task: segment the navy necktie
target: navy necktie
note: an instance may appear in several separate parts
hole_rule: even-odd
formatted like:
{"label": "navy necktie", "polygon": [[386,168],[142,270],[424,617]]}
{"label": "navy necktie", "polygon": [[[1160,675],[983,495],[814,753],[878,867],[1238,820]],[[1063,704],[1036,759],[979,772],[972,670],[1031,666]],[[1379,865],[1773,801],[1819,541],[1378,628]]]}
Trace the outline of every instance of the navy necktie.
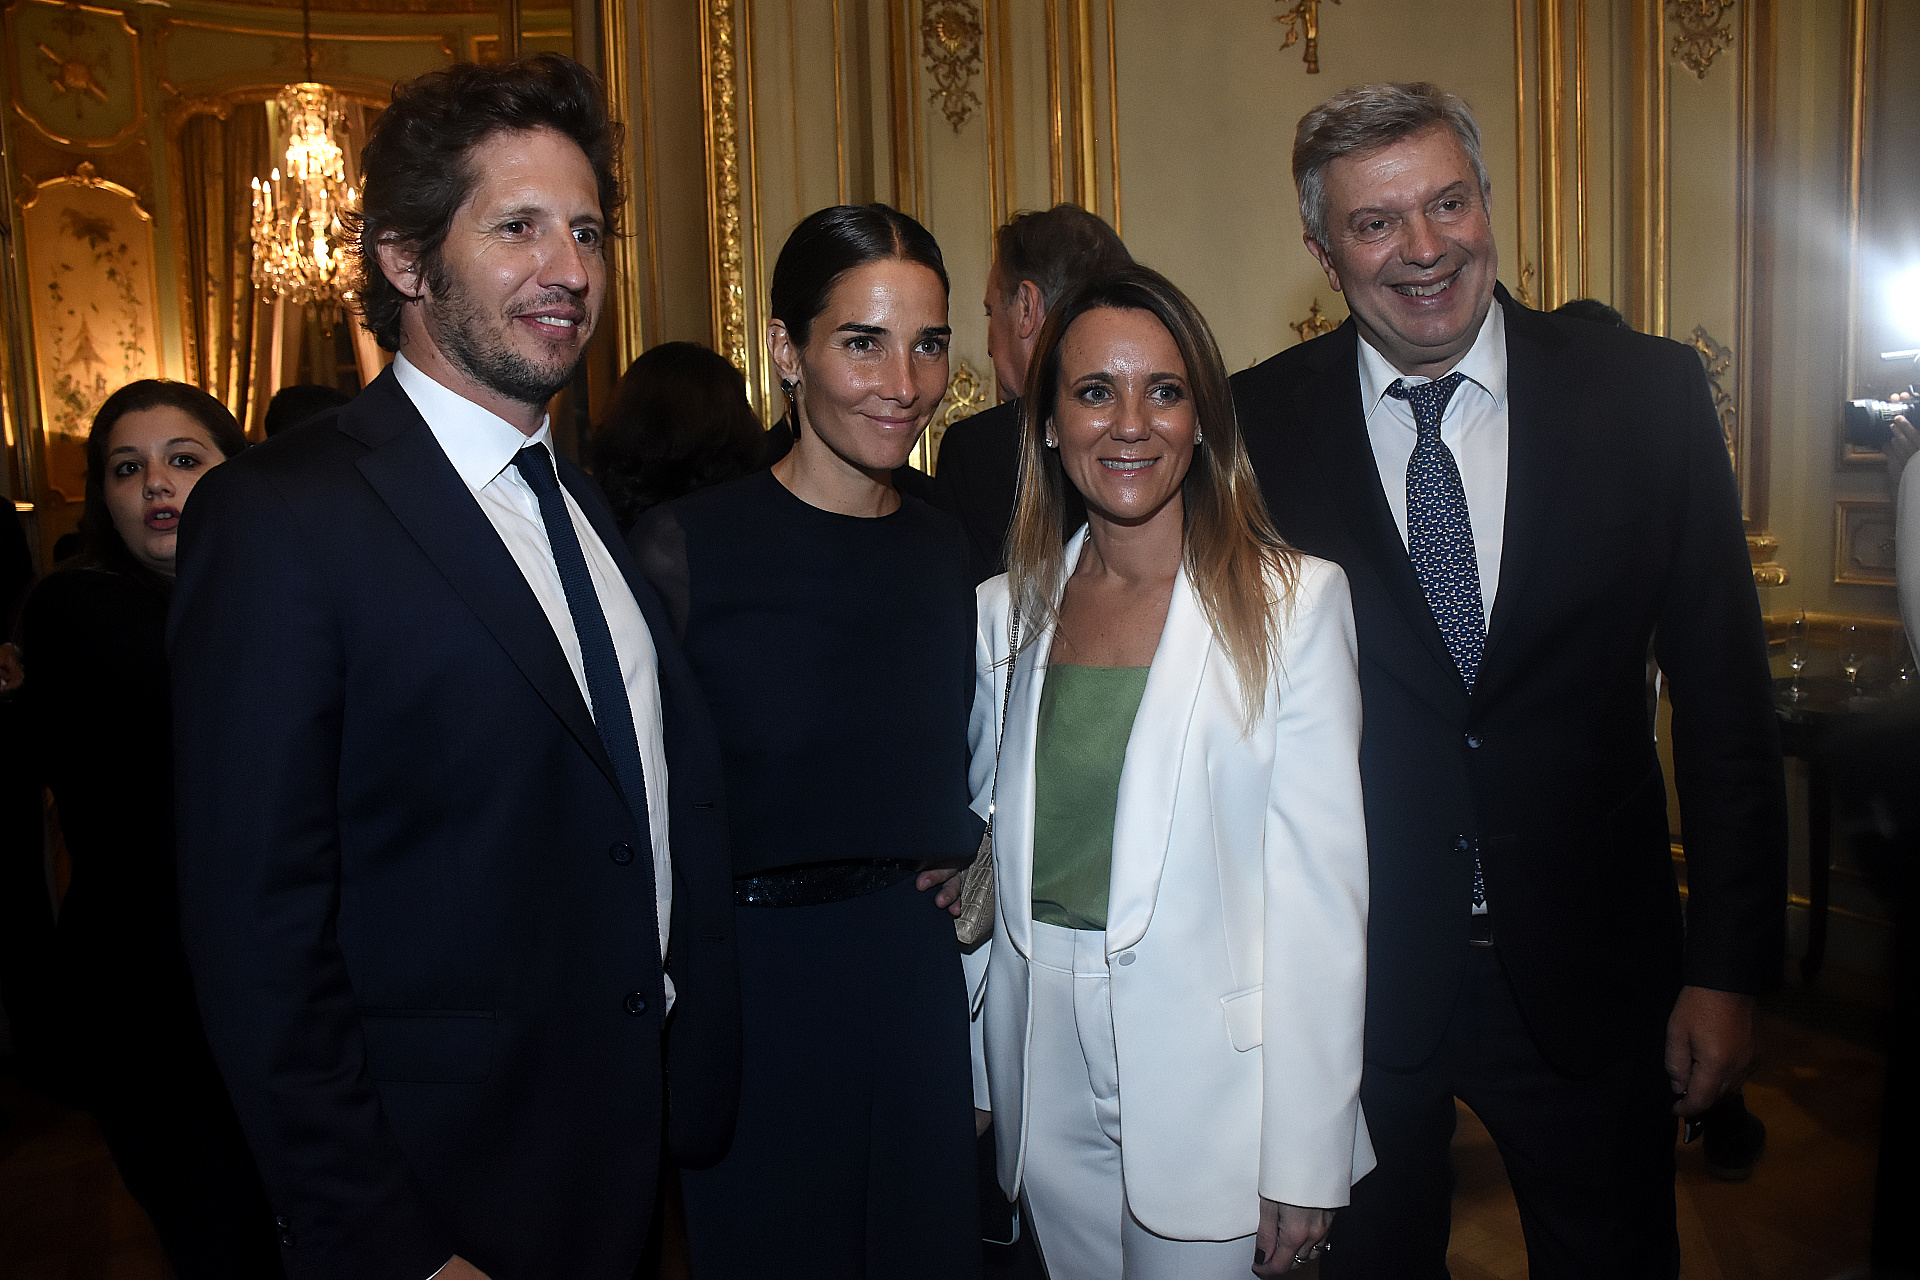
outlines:
{"label": "navy necktie", "polygon": [[544,445],[534,444],[519,451],[513,462],[535,494],[577,636],[594,721],[650,860],[651,841],[644,773],[626,687],[614,643],[550,457]]}
{"label": "navy necktie", "polygon": [[1455,457],[1440,438],[1440,423],[1448,401],[1465,377],[1456,372],[1434,381],[1410,385],[1397,379],[1385,394],[1410,403],[1417,427],[1417,441],[1408,463],[1406,481],[1408,548],[1417,578],[1447,648],[1468,689],[1473,688],[1486,635],[1478,562],[1464,489]]}
{"label": "navy necktie", "polygon": [[[1477,555],[1467,503],[1456,459],[1440,438],[1441,420],[1452,395],[1465,379],[1456,371],[1431,382],[1411,384],[1396,379],[1385,394],[1408,402],[1416,419],[1417,441],[1408,463],[1406,481],[1408,545],[1410,557],[1424,595],[1447,648],[1470,693],[1474,686],[1485,639],[1485,621]],[[1471,898],[1475,909],[1486,905],[1480,859],[1475,855]]]}

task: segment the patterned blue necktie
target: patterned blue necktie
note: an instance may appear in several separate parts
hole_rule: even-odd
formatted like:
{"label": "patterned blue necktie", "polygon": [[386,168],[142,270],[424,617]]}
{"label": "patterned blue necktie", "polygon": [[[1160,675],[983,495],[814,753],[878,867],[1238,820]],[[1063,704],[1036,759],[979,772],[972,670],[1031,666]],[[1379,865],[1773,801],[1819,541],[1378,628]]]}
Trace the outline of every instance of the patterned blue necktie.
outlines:
{"label": "patterned blue necktie", "polygon": [[[1440,438],[1441,419],[1452,395],[1465,379],[1456,371],[1434,381],[1410,385],[1397,379],[1385,394],[1410,403],[1417,427],[1417,440],[1408,463],[1406,482],[1408,548],[1416,575],[1447,648],[1468,689],[1472,692],[1485,640],[1485,621],[1477,558],[1468,508],[1456,459]],[[1481,861],[1475,854],[1471,901],[1477,910],[1486,906]]]}
{"label": "patterned blue necktie", "polygon": [[549,453],[543,445],[535,444],[520,450],[512,461],[536,496],[558,574],[575,627],[594,722],[645,847],[650,851],[651,839],[644,775],[629,699],[614,643]]}
{"label": "patterned blue necktie", "polygon": [[1473,689],[1485,639],[1485,623],[1476,552],[1465,493],[1456,460],[1440,437],[1441,418],[1452,395],[1465,379],[1457,371],[1435,381],[1410,385],[1397,379],[1385,394],[1409,402],[1417,425],[1417,441],[1408,462],[1406,484],[1408,545],[1410,558],[1436,624],[1469,692]]}

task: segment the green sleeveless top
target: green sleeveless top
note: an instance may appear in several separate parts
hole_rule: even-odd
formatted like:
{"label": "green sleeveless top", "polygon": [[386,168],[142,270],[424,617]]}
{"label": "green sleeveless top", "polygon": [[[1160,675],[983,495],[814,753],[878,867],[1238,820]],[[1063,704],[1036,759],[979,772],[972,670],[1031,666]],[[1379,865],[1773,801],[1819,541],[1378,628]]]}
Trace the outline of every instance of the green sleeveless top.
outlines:
{"label": "green sleeveless top", "polygon": [[1069,929],[1103,930],[1106,926],[1118,788],[1130,734],[1147,682],[1150,667],[1105,668],[1060,664],[1047,667],[1039,713],[1035,754],[1035,813],[1033,848],[1032,913],[1035,920]]}

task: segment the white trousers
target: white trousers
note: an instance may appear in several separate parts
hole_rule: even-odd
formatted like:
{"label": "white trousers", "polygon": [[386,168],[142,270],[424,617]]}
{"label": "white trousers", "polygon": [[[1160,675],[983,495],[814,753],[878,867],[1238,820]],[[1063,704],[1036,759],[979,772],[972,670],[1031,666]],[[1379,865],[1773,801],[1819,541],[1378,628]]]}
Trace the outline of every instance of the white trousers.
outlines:
{"label": "white trousers", "polygon": [[1035,921],[1033,929],[1031,1027],[1026,1149],[1022,1191],[1026,1214],[1052,1280],[1245,1280],[1253,1264],[1254,1236],[1222,1242],[1173,1240],[1153,1234],[1135,1219],[1127,1204],[1123,1172],[1121,1098],[1103,932],[1062,928]]}

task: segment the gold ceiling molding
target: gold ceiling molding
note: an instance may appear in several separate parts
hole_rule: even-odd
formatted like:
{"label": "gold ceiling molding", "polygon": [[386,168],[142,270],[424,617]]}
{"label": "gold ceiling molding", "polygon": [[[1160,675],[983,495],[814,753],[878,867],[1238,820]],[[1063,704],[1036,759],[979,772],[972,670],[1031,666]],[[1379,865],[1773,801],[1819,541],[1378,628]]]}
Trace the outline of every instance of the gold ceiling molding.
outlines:
{"label": "gold ceiling molding", "polygon": [[[1279,48],[1285,50],[1304,40],[1303,59],[1307,74],[1318,74],[1320,70],[1318,56],[1319,34],[1319,11],[1322,0],[1295,0],[1285,12],[1275,17],[1275,21],[1287,27],[1287,33]],[[1330,0],[1337,5],[1342,0]]]}
{"label": "gold ceiling molding", "polygon": [[957,135],[981,101],[971,88],[972,79],[982,66],[983,23],[980,8],[973,0],[930,0],[923,11],[921,26],[924,57],[935,84],[928,100],[938,101],[950,126]]}
{"label": "gold ceiling molding", "polygon": [[1307,317],[1300,321],[1291,323],[1289,327],[1297,333],[1301,342],[1309,341],[1332,331],[1337,327],[1337,323],[1323,313],[1316,296],[1312,301]]}
{"label": "gold ceiling molding", "polygon": [[1680,27],[1673,39],[1670,54],[1703,80],[1719,51],[1732,47],[1734,36],[1732,24],[1720,25],[1721,18],[1733,9],[1735,0],[1668,0],[1668,18]]}
{"label": "gold ceiling molding", "polygon": [[709,222],[709,238],[713,323],[716,349],[746,374],[749,370],[745,312],[745,254],[742,237],[742,195],[737,117],[739,81],[735,49],[736,11],[740,0],[701,0],[701,34]]}

